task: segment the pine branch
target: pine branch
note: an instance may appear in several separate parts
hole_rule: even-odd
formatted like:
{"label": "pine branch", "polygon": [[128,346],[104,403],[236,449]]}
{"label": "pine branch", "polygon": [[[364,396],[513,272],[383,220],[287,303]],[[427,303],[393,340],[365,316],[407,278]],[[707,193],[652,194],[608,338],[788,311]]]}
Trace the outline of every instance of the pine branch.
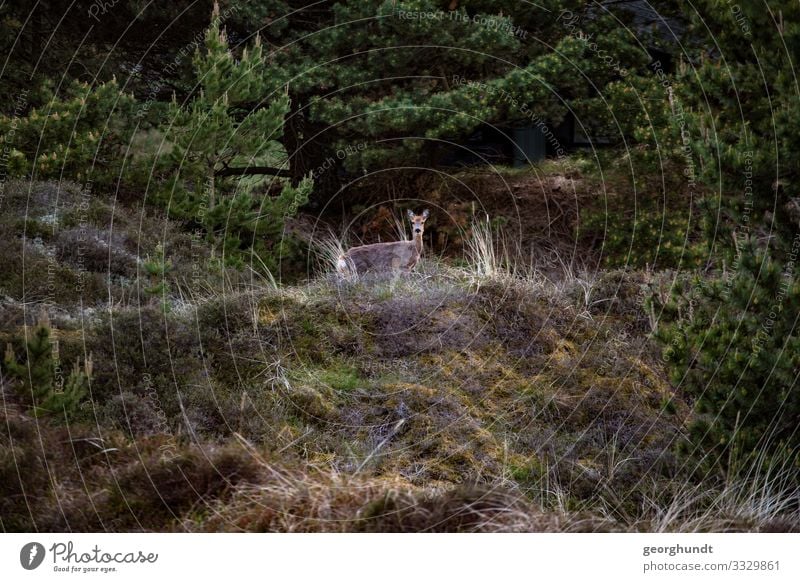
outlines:
{"label": "pine branch", "polygon": [[268,175],[291,178],[292,176],[290,170],[264,166],[249,166],[247,167],[226,167],[215,172],[215,176],[220,177],[254,175]]}

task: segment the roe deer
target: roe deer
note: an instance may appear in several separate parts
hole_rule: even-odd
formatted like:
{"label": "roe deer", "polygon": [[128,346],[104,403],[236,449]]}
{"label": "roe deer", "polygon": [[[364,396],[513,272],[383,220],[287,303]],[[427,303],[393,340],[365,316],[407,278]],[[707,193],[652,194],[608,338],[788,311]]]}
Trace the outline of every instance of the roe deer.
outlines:
{"label": "roe deer", "polygon": [[337,269],[340,274],[363,274],[370,271],[374,272],[411,271],[418,262],[422,253],[424,225],[429,215],[427,208],[421,215],[417,215],[409,209],[408,216],[412,224],[413,235],[412,240],[371,244],[352,248],[340,256],[337,263]]}

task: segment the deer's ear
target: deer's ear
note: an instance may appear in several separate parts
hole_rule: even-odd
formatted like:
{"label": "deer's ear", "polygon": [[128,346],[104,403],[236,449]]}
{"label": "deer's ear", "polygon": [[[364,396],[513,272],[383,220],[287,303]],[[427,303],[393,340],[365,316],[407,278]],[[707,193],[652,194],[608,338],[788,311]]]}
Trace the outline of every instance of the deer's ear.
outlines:
{"label": "deer's ear", "polygon": [[407,212],[407,215],[409,219],[413,220],[415,216],[414,212],[413,211],[409,209]]}
{"label": "deer's ear", "polygon": [[427,219],[429,217],[430,213],[428,209],[425,209],[422,214],[423,219]]}

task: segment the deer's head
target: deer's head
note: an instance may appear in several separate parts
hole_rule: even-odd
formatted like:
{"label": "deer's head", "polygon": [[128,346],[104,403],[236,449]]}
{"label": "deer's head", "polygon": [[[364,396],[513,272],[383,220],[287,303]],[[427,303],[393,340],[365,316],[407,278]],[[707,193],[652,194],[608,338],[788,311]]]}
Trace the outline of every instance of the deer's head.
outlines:
{"label": "deer's head", "polygon": [[429,210],[425,209],[422,214],[417,215],[412,211],[408,209],[408,217],[412,224],[412,231],[414,236],[421,236],[424,231],[424,226],[425,222],[429,216]]}

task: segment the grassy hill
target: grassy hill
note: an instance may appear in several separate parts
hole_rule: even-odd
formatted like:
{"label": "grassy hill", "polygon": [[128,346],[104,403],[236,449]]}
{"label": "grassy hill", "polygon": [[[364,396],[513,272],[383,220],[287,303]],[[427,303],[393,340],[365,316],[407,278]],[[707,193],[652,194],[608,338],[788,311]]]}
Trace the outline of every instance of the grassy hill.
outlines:
{"label": "grassy hill", "polygon": [[0,283],[0,337],[20,359],[36,325],[46,325],[57,348],[59,370],[91,360],[90,391],[67,420],[60,414],[35,415],[19,396],[18,381],[3,371],[0,443],[0,526],[7,531],[55,530],[60,531],[726,531],[785,531],[800,528],[795,493],[775,475],[750,483],[695,484],[673,452],[692,404],[668,383],[658,347],[650,338],[655,320],[645,307],[647,294],[667,292],[674,274],[616,270],[582,274],[566,267],[559,275],[527,269],[510,274],[494,263],[484,235],[460,263],[426,256],[415,273],[403,278],[371,277],[349,282],[321,272],[295,285],[277,285],[255,269],[233,270],[224,266],[205,245],[170,221],[83,195],[71,185],[9,183],[0,246],[5,265]]}

